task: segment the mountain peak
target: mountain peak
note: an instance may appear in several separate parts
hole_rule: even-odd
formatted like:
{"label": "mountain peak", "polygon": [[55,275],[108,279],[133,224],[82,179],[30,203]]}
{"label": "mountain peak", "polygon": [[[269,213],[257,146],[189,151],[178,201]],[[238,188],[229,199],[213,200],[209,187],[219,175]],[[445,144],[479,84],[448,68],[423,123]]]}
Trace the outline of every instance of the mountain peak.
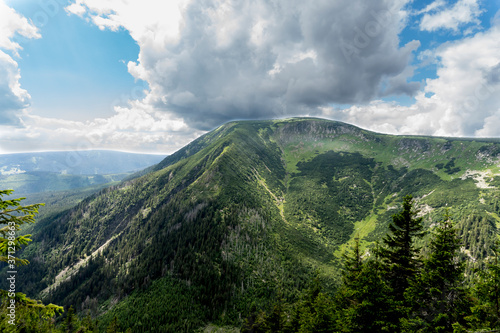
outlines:
{"label": "mountain peak", "polygon": [[[18,277],[31,294],[51,291],[45,297],[48,302],[65,305],[102,303],[108,306],[102,322],[109,322],[114,315],[121,316],[135,332],[141,329],[128,311],[146,311],[152,315],[143,325],[157,328],[166,323],[190,321],[196,325],[223,318],[237,324],[240,313],[249,314],[251,305],[248,300],[260,306],[266,304],[282,290],[290,292],[317,272],[326,285],[335,286],[339,279],[339,263],[343,252],[356,237],[368,249],[386,233],[389,221],[405,195],[412,194],[421,210],[427,229],[449,208],[464,230],[479,223],[485,231],[479,240],[471,240],[463,246],[476,261],[490,255],[479,249],[487,249],[499,227],[497,189],[500,184],[499,161],[500,145],[494,141],[386,135],[370,132],[345,123],[313,118],[293,118],[262,121],[239,121],[228,123],[204,135],[165,159],[146,174],[100,192],[67,212],[41,222],[33,232],[34,243],[28,247],[36,273]],[[183,317],[193,312],[196,317],[173,318],[167,310],[157,313],[147,295],[161,295],[161,302],[193,307],[183,312]]]}

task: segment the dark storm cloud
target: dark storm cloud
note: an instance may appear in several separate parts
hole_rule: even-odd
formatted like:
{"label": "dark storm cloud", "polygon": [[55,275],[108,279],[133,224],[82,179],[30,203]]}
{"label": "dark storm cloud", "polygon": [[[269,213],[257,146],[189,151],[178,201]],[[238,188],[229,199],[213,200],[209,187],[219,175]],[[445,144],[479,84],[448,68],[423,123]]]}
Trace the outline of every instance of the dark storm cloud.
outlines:
{"label": "dark storm cloud", "polygon": [[[401,10],[406,2],[351,0],[302,2],[286,0],[264,1],[215,1],[194,1],[187,7],[179,41],[175,46],[169,45],[161,51],[141,47],[140,65],[152,89],[148,100],[157,107],[172,111],[183,118],[194,128],[209,129],[230,119],[265,118],[284,115],[312,114],[331,103],[363,103],[391,92],[413,95],[419,87],[418,83],[408,82],[403,73],[408,66],[412,53],[420,44],[414,41],[400,48],[398,35],[403,25],[404,14]],[[389,85],[384,94],[380,93],[383,85]]]}

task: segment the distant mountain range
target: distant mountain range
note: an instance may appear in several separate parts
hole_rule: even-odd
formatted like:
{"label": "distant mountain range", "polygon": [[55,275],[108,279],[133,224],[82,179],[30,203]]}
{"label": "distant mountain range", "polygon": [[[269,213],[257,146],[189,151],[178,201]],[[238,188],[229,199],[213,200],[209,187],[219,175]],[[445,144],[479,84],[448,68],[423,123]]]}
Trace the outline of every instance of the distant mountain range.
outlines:
{"label": "distant mountain range", "polygon": [[149,154],[139,154],[101,150],[88,151],[44,152],[9,154],[0,154],[0,188],[7,189],[13,189],[18,193],[26,194],[43,192],[68,190],[102,184],[120,180],[132,173],[153,165],[161,161],[165,156]]}
{"label": "distant mountain range", "polygon": [[157,163],[164,159],[166,155],[140,154],[115,151],[99,150],[92,150],[88,151],[37,152],[31,153],[3,154],[0,155],[0,175],[9,175],[37,171],[76,175],[115,174],[136,171],[140,170]]}
{"label": "distant mountain range", "polygon": [[[500,221],[500,145],[497,140],[384,135],[364,130],[348,124],[318,119],[296,118],[286,120],[230,122],[199,138],[138,176],[94,194],[69,210],[39,221],[32,230],[33,241],[23,252],[31,265],[19,270],[18,288],[31,296],[65,306],[74,305],[78,312],[99,316],[102,331],[115,316],[123,329],[129,328],[134,332],[188,332],[212,322],[223,325],[241,326],[243,319],[251,313],[281,300],[294,300],[312,277],[317,276],[325,290],[334,290],[338,284],[343,251],[358,237],[367,254],[386,233],[392,214],[398,212],[403,196],[413,194],[427,229],[448,209],[458,225],[463,242],[462,254],[468,258],[469,272],[491,254],[490,245],[499,237]],[[65,158],[53,170],[109,171],[104,164],[98,166],[86,164],[84,157],[78,166],[64,167]],[[10,165],[27,171],[28,161]]]}

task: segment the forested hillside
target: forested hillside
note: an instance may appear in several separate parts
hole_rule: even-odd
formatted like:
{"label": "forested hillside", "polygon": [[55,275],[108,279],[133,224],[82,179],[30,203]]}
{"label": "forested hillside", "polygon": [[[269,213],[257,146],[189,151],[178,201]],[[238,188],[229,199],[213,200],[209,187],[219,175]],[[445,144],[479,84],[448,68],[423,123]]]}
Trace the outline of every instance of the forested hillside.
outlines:
{"label": "forested hillside", "polygon": [[[355,287],[345,283],[367,278],[363,285],[373,285],[392,293],[397,287],[379,273],[392,270],[378,249],[392,230],[393,215],[404,211],[404,198],[411,193],[415,212],[412,218],[421,219],[422,231],[431,231],[413,239],[423,261],[412,268],[416,272],[431,266],[438,239],[433,235],[450,215],[459,245],[450,244],[453,255],[463,263],[463,284],[476,284],[488,265],[493,264],[495,241],[499,239],[500,144],[492,140],[390,136],[366,131],[344,123],[315,119],[292,119],[270,121],[246,121],[229,123],[203,136],[164,160],[147,174],[105,189],[87,198],[71,209],[39,221],[33,229],[32,241],[21,254],[31,265],[19,270],[18,288],[31,297],[68,308],[71,304],[79,315],[97,319],[101,331],[114,325],[124,332],[128,327],[132,332],[191,331],[211,325],[228,326],[248,331],[285,331],[285,323],[289,332],[321,332],[311,320],[321,323],[323,332],[332,331],[343,319],[355,321],[365,315],[357,309],[338,318],[337,306],[348,309],[342,302],[365,304]],[[422,311],[407,304],[397,304],[392,308],[404,322],[405,329],[419,328],[418,315]],[[461,321],[462,327],[487,328],[496,325],[481,303],[472,302],[465,307],[477,307],[475,323]],[[404,285],[394,302],[405,302]],[[346,332],[361,331],[345,322]],[[324,314],[323,321],[313,314]],[[308,310],[312,315],[300,315]],[[426,272],[432,279],[430,267]]]}
{"label": "forested hillside", "polygon": [[163,159],[158,155],[129,153],[114,151],[96,151],[46,152],[21,153],[13,154],[0,154],[0,188],[13,189],[19,194],[25,195],[29,194],[59,191],[65,191],[84,188],[121,180],[133,173],[154,165]]}
{"label": "forested hillside", "polygon": [[73,206],[86,197],[109,185],[116,184],[120,181],[158,163],[164,158],[158,155],[129,153],[116,151],[91,150],[87,151],[47,152],[40,152],[9,154],[0,154],[0,189],[14,189],[17,196],[26,197],[26,203],[35,203],[42,202],[47,204],[40,208],[39,214],[40,218]]}

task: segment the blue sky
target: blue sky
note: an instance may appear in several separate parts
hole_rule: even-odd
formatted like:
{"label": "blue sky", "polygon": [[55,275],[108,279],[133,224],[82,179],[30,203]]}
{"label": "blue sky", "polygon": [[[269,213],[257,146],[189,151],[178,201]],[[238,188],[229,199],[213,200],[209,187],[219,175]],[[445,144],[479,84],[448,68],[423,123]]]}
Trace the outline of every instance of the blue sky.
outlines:
{"label": "blue sky", "polygon": [[500,0],[434,0],[418,1],[396,0],[338,0],[329,2],[280,0],[271,3],[261,0],[174,0],[170,1],[74,0],[0,0],[0,60],[0,104],[0,153],[41,150],[106,149],[164,153],[171,153],[205,132],[231,120],[315,116],[344,121],[375,131],[398,134],[499,137],[500,131],[494,123],[500,119],[500,19],[498,14]]}
{"label": "blue sky", "polygon": [[[127,71],[126,63],[137,59],[139,48],[137,44],[123,28],[116,32],[107,30],[101,31],[98,27],[64,11],[62,6],[68,6],[69,2],[60,1],[61,7],[52,11],[44,11],[37,1],[10,1],[11,6],[25,17],[29,17],[38,23],[42,39],[24,39],[22,43],[23,49],[20,53],[19,66],[22,70],[21,85],[32,95],[32,107],[35,112],[48,117],[59,117],[71,120],[91,120],[96,117],[108,117],[112,115],[115,100],[122,103],[121,97],[135,86],[144,82],[137,82]],[[41,12],[48,14],[41,19],[37,22],[35,14]]]}

